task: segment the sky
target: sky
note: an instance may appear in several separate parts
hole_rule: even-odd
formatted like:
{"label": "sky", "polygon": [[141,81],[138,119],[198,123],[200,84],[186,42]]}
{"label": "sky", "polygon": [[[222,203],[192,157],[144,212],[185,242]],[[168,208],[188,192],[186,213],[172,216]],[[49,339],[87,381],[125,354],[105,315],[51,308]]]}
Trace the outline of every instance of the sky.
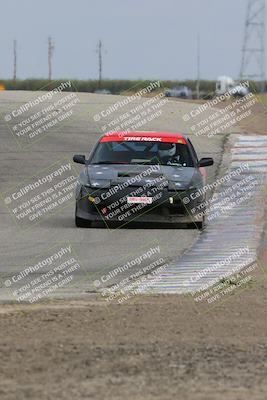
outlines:
{"label": "sky", "polygon": [[17,39],[18,55],[17,77],[22,79],[31,77],[40,78],[48,78],[47,48],[48,36],[52,37],[55,47],[53,59],[53,78],[96,79],[98,75],[98,69],[96,47],[100,38],[103,43],[103,77],[113,79],[195,79],[197,75],[197,37],[200,36],[200,70],[202,79],[215,79],[220,75],[238,77],[241,63],[241,48],[243,39],[247,0],[0,0],[1,23],[0,28],[0,78],[8,79],[12,77],[13,61],[13,40]]}

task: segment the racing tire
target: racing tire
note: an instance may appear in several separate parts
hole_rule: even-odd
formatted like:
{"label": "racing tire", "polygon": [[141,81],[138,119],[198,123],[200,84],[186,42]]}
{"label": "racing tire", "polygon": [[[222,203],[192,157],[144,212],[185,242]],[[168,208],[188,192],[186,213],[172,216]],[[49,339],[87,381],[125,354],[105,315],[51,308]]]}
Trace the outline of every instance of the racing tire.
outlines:
{"label": "racing tire", "polygon": [[205,222],[203,221],[199,222],[196,222],[195,224],[197,227],[197,229],[202,230],[203,230],[205,226]]}
{"label": "racing tire", "polygon": [[89,220],[85,220],[80,218],[76,216],[75,217],[75,223],[76,227],[83,228],[87,228],[91,227],[92,223],[93,222]]}
{"label": "racing tire", "polygon": [[206,225],[205,221],[205,217],[203,217],[202,221],[194,222],[186,224],[188,225],[186,226],[190,229],[197,229],[202,231],[204,230]]}
{"label": "racing tire", "polygon": [[78,217],[77,214],[77,206],[76,204],[75,215],[75,223],[76,227],[84,228],[88,228],[92,225],[92,221],[83,219]]}

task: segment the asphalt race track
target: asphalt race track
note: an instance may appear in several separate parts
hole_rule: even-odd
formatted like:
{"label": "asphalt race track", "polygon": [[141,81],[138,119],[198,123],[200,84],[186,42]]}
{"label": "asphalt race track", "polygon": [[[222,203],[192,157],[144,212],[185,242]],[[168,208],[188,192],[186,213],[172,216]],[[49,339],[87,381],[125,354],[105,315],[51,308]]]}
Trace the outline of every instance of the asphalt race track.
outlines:
{"label": "asphalt race track", "polygon": [[[1,119],[0,123],[1,169],[1,189],[2,199],[0,207],[1,218],[0,239],[1,259],[0,263],[1,301],[15,300],[13,296],[4,283],[13,275],[20,272],[29,264],[33,256],[42,259],[42,254],[46,254],[49,248],[68,243],[73,247],[82,267],[77,273],[79,279],[62,291],[60,295],[80,297],[93,290],[92,282],[104,271],[109,271],[119,264],[137,256],[152,246],[159,245],[161,257],[168,261],[178,257],[195,242],[200,233],[196,230],[157,226],[127,226],[121,229],[109,229],[99,226],[88,229],[77,229],[74,224],[74,196],[65,207],[43,219],[28,229],[23,229],[15,223],[4,201],[7,192],[14,187],[19,187],[23,181],[30,181],[32,176],[63,159],[72,163],[72,154],[85,154],[89,152],[101,132],[101,128],[108,120],[95,121],[93,117],[122,98],[118,96],[77,93],[78,101],[71,116],[54,128],[47,130],[40,140],[33,140],[29,145],[14,137],[14,131],[6,116],[26,103],[37,97],[37,92],[0,92]],[[176,131],[191,137],[200,157],[214,157],[215,165],[209,169],[209,182],[214,180],[223,149],[225,135],[217,135],[209,139],[188,134],[189,126],[181,117],[197,106],[186,102],[168,101],[161,115],[145,125],[141,130]],[[35,112],[49,106],[49,100],[34,108]],[[138,105],[141,100],[136,100],[130,105],[124,106],[123,111]],[[34,112],[29,110],[24,112],[23,119]],[[53,100],[62,98],[65,94],[57,94]],[[75,164],[77,174],[82,167]]]}

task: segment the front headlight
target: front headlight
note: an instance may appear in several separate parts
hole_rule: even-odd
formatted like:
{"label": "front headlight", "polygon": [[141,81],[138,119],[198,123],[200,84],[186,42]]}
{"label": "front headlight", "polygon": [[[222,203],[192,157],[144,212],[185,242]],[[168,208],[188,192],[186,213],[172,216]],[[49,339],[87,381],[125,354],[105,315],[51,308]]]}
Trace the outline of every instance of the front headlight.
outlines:
{"label": "front headlight", "polygon": [[83,179],[83,177],[79,176],[77,180],[77,185],[80,186],[86,186],[84,187],[88,186],[88,187],[90,186],[87,180]]}
{"label": "front headlight", "polygon": [[81,177],[78,177],[77,182],[76,188],[75,191],[76,195],[76,199],[81,198],[82,198],[88,195],[88,193],[89,185],[86,183],[84,181]]}
{"label": "front headlight", "polygon": [[169,181],[168,189],[171,190],[178,191],[176,190],[182,191],[186,190],[186,185],[182,182]]}

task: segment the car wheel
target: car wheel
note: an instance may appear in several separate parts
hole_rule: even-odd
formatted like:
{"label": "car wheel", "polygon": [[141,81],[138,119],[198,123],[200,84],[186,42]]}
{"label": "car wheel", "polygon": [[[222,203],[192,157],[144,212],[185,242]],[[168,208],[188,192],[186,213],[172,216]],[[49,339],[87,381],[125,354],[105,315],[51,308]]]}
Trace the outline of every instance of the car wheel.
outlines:
{"label": "car wheel", "polygon": [[84,228],[88,228],[92,225],[92,221],[82,219],[76,216],[75,217],[75,223],[76,227]]}
{"label": "car wheel", "polygon": [[200,221],[196,222],[188,223],[187,226],[189,229],[193,229],[204,230],[204,229],[206,225],[205,220],[205,218],[204,215],[202,221],[198,222]]}
{"label": "car wheel", "polygon": [[201,222],[197,222],[196,224],[198,228],[198,229],[203,230],[205,229],[206,225],[205,212],[204,214]]}
{"label": "car wheel", "polygon": [[197,222],[195,223],[196,227],[200,230],[203,230],[205,226],[205,224],[202,220],[201,222]]}
{"label": "car wheel", "polygon": [[77,207],[76,205],[75,216],[75,223],[76,227],[85,228],[87,228],[91,226],[92,225],[92,221],[83,219],[78,217],[77,216]]}

